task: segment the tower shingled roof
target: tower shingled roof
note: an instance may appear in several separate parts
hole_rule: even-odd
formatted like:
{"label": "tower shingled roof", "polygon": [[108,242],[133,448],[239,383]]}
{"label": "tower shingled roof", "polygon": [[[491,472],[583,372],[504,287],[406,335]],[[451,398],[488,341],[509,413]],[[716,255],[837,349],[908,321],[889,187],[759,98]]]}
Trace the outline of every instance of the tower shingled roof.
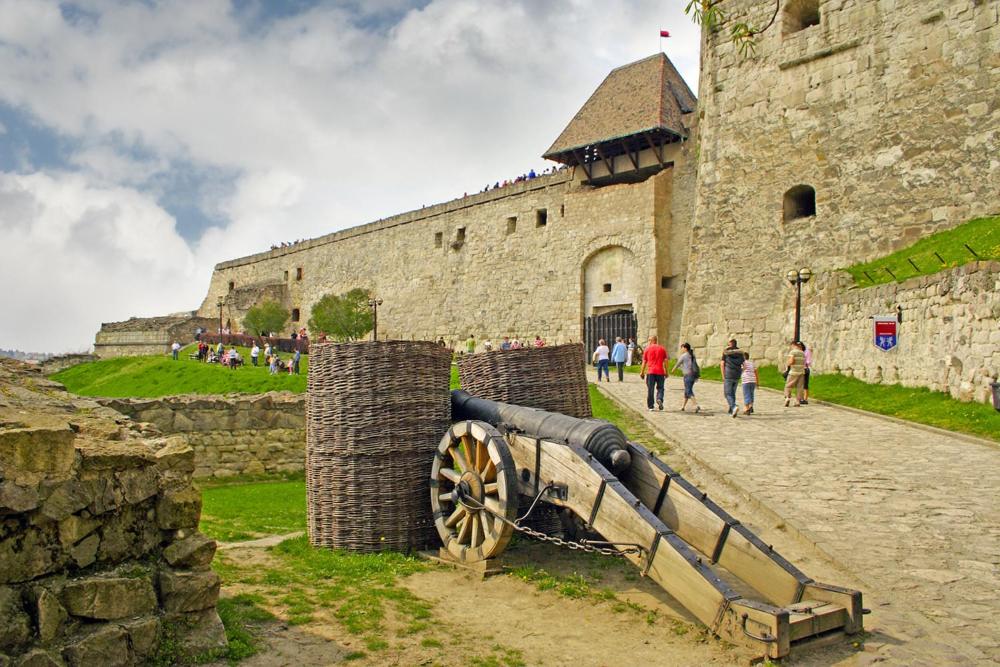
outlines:
{"label": "tower shingled roof", "polygon": [[697,99],[667,56],[660,53],[612,70],[542,157],[556,159],[573,150],[654,130],[664,130],[680,137],[686,136],[686,131],[681,121],[681,115],[695,111]]}

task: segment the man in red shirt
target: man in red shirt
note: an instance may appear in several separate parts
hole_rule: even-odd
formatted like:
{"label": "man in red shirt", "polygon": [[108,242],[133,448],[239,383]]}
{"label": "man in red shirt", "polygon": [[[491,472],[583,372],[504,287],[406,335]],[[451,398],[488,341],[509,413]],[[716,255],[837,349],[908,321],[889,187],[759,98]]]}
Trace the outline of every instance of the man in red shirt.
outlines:
{"label": "man in red shirt", "polygon": [[649,337],[647,346],[644,351],[640,371],[640,377],[645,379],[647,387],[647,406],[649,411],[654,411],[654,388],[655,392],[656,405],[661,412],[663,408],[666,369],[668,355],[666,349],[658,344],[656,335]]}

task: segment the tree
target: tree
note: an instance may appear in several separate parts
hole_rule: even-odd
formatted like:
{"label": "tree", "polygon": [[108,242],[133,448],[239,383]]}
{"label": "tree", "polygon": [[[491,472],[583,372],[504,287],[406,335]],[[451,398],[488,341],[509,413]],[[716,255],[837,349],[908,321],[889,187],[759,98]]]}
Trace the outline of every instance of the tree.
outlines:
{"label": "tree", "polygon": [[366,289],[356,288],[340,295],[326,294],[312,308],[312,314],[308,323],[310,331],[315,333],[322,332],[334,340],[345,341],[360,339],[373,328],[373,316],[368,303],[369,293]]}
{"label": "tree", "polygon": [[250,308],[243,319],[243,326],[246,331],[253,335],[261,336],[282,331],[290,317],[290,313],[275,302],[268,301]]}
{"label": "tree", "polygon": [[780,8],[781,0],[775,0],[774,10],[769,21],[765,24],[760,26],[753,26],[744,21],[738,20],[733,16],[723,11],[722,5],[726,0],[690,0],[684,10],[696,24],[702,25],[711,32],[725,23],[729,23],[730,38],[744,57],[756,52],[757,42],[757,37],[774,24]]}

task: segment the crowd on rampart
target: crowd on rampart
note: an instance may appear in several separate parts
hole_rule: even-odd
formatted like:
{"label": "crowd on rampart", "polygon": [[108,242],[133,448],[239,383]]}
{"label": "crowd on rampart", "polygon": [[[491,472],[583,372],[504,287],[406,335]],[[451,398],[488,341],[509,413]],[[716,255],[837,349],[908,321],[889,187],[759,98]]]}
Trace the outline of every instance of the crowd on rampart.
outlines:
{"label": "crowd on rampart", "polygon": [[[512,179],[507,179],[495,182],[492,186],[488,183],[480,192],[482,193],[494,190],[525,181],[532,180],[542,175],[552,174],[567,168],[565,165],[554,165],[537,174],[533,168],[525,173]],[[464,196],[468,196],[466,192]]]}

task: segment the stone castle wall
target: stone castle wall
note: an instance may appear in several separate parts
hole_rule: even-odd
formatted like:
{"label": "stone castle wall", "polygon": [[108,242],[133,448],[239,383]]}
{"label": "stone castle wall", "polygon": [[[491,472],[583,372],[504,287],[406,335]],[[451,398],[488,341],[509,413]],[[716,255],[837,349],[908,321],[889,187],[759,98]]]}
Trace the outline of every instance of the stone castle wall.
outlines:
{"label": "stone castle wall", "polygon": [[[583,185],[572,169],[422,209],[276,250],[218,264],[199,314],[211,316],[218,298],[247,285],[285,283],[289,307],[299,310],[298,326],[306,326],[312,305],[326,293],[341,293],[356,287],[366,288],[385,300],[379,310],[379,337],[436,340],[441,337],[455,346],[470,336],[497,341],[505,334],[531,340],[537,333],[551,343],[581,341],[584,316],[620,305],[635,308],[641,334],[679,330],[680,314],[675,291],[660,288],[661,274],[683,273],[690,226],[691,199],[672,200],[675,181],[694,182],[693,155],[689,143],[666,146],[664,158],[674,165],[640,183],[594,187]],[[238,324],[245,311],[234,299],[227,301],[225,317]],[[584,311],[585,301],[599,308]]]}
{"label": "stone castle wall", "polygon": [[[990,383],[1000,377],[1000,262],[976,262],[965,266],[905,281],[861,289],[844,289],[852,282],[847,274],[830,273],[816,285],[816,295],[803,311],[802,324],[804,336],[814,348],[814,364],[818,372],[839,372],[870,382],[921,386],[948,393],[961,400],[990,401]],[[903,321],[899,326],[899,345],[886,353],[872,345],[872,315],[894,315],[897,305],[902,308]]]}
{"label": "stone castle wall", "polygon": [[120,424],[120,415],[97,404],[68,395],[56,384],[11,363],[0,362],[0,665],[145,665],[166,644],[176,659],[226,647],[225,631],[215,608],[221,581],[210,568],[216,543],[197,532],[201,506],[200,493],[190,484],[194,465],[193,451],[181,443],[147,436],[134,427]]}
{"label": "stone castle wall", "polygon": [[204,396],[186,395],[147,399],[100,399],[100,403],[130,417],[132,421],[150,423],[160,431],[182,441],[194,450],[194,474],[196,478],[300,472],[304,469],[305,449],[305,395],[282,392],[272,392],[267,394],[239,396]]}
{"label": "stone castle wall", "polygon": [[104,323],[95,338],[94,353],[99,358],[164,354],[169,352],[171,344],[176,341],[184,345],[193,342],[196,329],[213,330],[218,329],[218,309],[213,316],[199,317],[191,315],[148,318],[134,318],[121,322]]}
{"label": "stone castle wall", "polygon": [[[956,225],[978,215],[1000,212],[1000,162],[996,155],[1000,127],[1000,3],[995,0],[821,0],[819,24],[792,32],[787,11],[810,3],[784,2],[777,23],[761,36],[757,55],[743,60],[724,31],[704,36],[699,102],[699,177],[682,335],[714,355],[730,336],[774,363],[792,335],[793,290],[782,278],[787,270],[808,267],[821,274],[894,251],[927,234]],[[783,194],[800,183],[815,187],[815,215],[784,221]],[[761,25],[769,20],[775,3],[761,0],[727,1],[726,15]],[[806,304],[813,298],[811,286],[805,286]]]}

